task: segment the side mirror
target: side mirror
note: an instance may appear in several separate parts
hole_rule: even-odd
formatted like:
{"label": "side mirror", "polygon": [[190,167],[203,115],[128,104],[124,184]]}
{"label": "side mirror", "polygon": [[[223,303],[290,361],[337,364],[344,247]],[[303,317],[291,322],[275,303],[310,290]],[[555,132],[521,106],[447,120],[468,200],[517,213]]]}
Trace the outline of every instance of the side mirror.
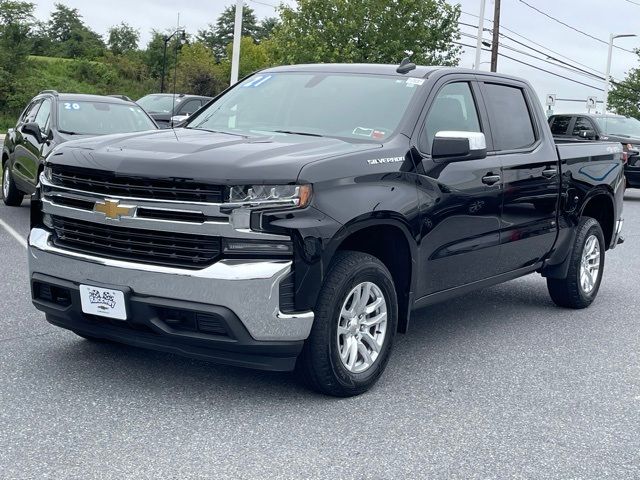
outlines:
{"label": "side mirror", "polygon": [[171,127],[182,127],[185,123],[188,118],[189,118],[189,114],[185,114],[187,115],[180,115],[172,116],[170,122]]}
{"label": "side mirror", "polygon": [[30,122],[23,125],[21,129],[22,133],[30,135],[34,137],[39,143],[43,143],[42,133],[38,124],[34,122]]}
{"label": "side mirror", "polygon": [[597,139],[597,135],[595,131],[593,130],[583,130],[579,131],[578,136],[583,139],[590,140],[595,140]]}
{"label": "side mirror", "polygon": [[485,134],[478,132],[450,131],[441,131],[436,133],[432,146],[432,157],[435,162],[453,162],[482,159],[486,158],[487,152]]}

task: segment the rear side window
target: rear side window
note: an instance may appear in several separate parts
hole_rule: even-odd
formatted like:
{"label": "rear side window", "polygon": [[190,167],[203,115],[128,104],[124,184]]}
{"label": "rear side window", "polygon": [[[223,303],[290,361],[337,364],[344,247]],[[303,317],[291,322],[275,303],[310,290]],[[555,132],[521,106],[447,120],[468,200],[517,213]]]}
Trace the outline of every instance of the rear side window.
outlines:
{"label": "rear side window", "polygon": [[566,135],[571,120],[571,116],[555,116],[550,126],[551,127],[551,131],[553,135]]}
{"label": "rear side window", "polygon": [[52,101],[47,98],[43,102],[37,113],[34,120],[39,126],[42,132],[46,131],[49,125],[52,107]]}
{"label": "rear side window", "polygon": [[580,132],[585,131],[593,131],[594,127],[589,119],[585,117],[577,117],[572,133],[573,136],[579,136]]}
{"label": "rear side window", "polygon": [[529,109],[522,88],[488,83],[484,86],[490,123],[494,142],[495,150],[515,150],[529,147],[537,140]]}

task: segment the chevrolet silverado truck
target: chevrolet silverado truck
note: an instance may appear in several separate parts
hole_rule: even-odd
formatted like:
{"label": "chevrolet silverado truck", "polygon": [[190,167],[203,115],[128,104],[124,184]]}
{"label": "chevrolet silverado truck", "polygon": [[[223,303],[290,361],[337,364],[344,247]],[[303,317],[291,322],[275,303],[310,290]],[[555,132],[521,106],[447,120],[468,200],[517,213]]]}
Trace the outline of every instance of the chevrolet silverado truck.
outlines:
{"label": "chevrolet silverado truck", "polygon": [[51,323],[91,340],[113,341],[239,366],[281,371],[297,369],[313,388],[333,396],[357,395],[371,387],[386,367],[396,332],[406,333],[414,310],[484,287],[538,272],[545,277],[552,300],[561,307],[585,308],[595,300],[601,283],[606,250],[616,247],[621,232],[624,178],[620,143],[555,143],[535,93],[526,81],[507,76],[461,69],[416,66],[405,61],[400,65],[305,65],[270,68],[243,79],[189,119],[184,128],[86,139],[59,146],[48,157],[32,205],[28,255],[33,303]]}

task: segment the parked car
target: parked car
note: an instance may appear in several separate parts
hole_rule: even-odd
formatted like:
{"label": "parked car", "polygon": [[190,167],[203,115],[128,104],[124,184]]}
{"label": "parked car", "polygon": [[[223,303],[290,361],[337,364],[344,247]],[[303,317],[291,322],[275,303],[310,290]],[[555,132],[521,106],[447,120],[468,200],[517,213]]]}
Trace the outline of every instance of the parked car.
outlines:
{"label": "parked car", "polygon": [[625,163],[625,174],[628,187],[640,188],[640,121],[636,119],[617,115],[573,114],[562,114],[549,117],[549,122],[552,133],[557,139],[585,140],[589,141],[602,140],[617,142],[621,143],[624,151],[623,156]]}
{"label": "parked car", "polygon": [[19,206],[22,202],[24,195],[30,195],[34,192],[45,159],[55,147],[70,140],[109,134],[138,132],[157,129],[156,123],[134,102],[108,96],[61,93],[50,90],[42,92],[32,99],[19,118],[15,128],[9,130],[5,140],[2,152],[3,192],[4,204],[11,206]]}
{"label": "parked car", "polygon": [[[552,300],[561,307],[587,308],[595,299],[601,284],[606,250],[616,247],[623,225],[623,173],[620,143],[555,143],[536,95],[527,81],[503,75],[453,68],[418,67],[404,62],[400,67],[385,65],[308,65],[271,68],[245,79],[188,120],[184,128],[116,138],[90,139],[61,147],[47,162],[38,196],[32,200],[32,228],[29,239],[29,263],[33,302],[51,323],[90,339],[105,339],[239,366],[282,371],[297,367],[313,388],[336,397],[360,394],[372,386],[386,367],[396,332],[407,332],[413,310],[484,287],[537,272],[545,276]],[[92,164],[81,161],[85,151],[91,151]]]}
{"label": "parked car", "polygon": [[148,112],[161,128],[170,128],[175,123],[181,122],[197,111],[204,105],[208,103],[212,98],[203,96],[179,94],[175,95],[175,102],[173,94],[150,94],[139,99],[137,103]]}

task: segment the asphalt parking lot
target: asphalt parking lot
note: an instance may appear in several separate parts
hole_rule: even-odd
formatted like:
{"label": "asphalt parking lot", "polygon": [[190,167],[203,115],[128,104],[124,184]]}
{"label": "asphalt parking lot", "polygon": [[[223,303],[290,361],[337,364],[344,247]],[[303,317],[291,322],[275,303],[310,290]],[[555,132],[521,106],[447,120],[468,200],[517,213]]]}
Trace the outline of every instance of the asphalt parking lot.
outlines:
{"label": "asphalt parking lot", "polygon": [[[264,373],[227,367],[111,344],[93,344],[48,324],[30,303],[25,246],[0,227],[2,293],[0,299],[0,477],[4,479],[119,478],[183,479],[188,478],[330,478],[334,479],[459,478],[523,478],[640,479],[640,319],[637,289],[640,270],[640,191],[629,191],[625,204],[625,244],[607,255],[604,280],[597,302],[585,312],[557,309],[548,297],[544,280],[535,275],[471,294],[418,313],[408,335],[400,336],[386,374],[372,391],[358,398],[334,399],[310,393],[289,374]],[[0,219],[25,238],[28,232],[28,204],[20,208],[0,207]]]}

